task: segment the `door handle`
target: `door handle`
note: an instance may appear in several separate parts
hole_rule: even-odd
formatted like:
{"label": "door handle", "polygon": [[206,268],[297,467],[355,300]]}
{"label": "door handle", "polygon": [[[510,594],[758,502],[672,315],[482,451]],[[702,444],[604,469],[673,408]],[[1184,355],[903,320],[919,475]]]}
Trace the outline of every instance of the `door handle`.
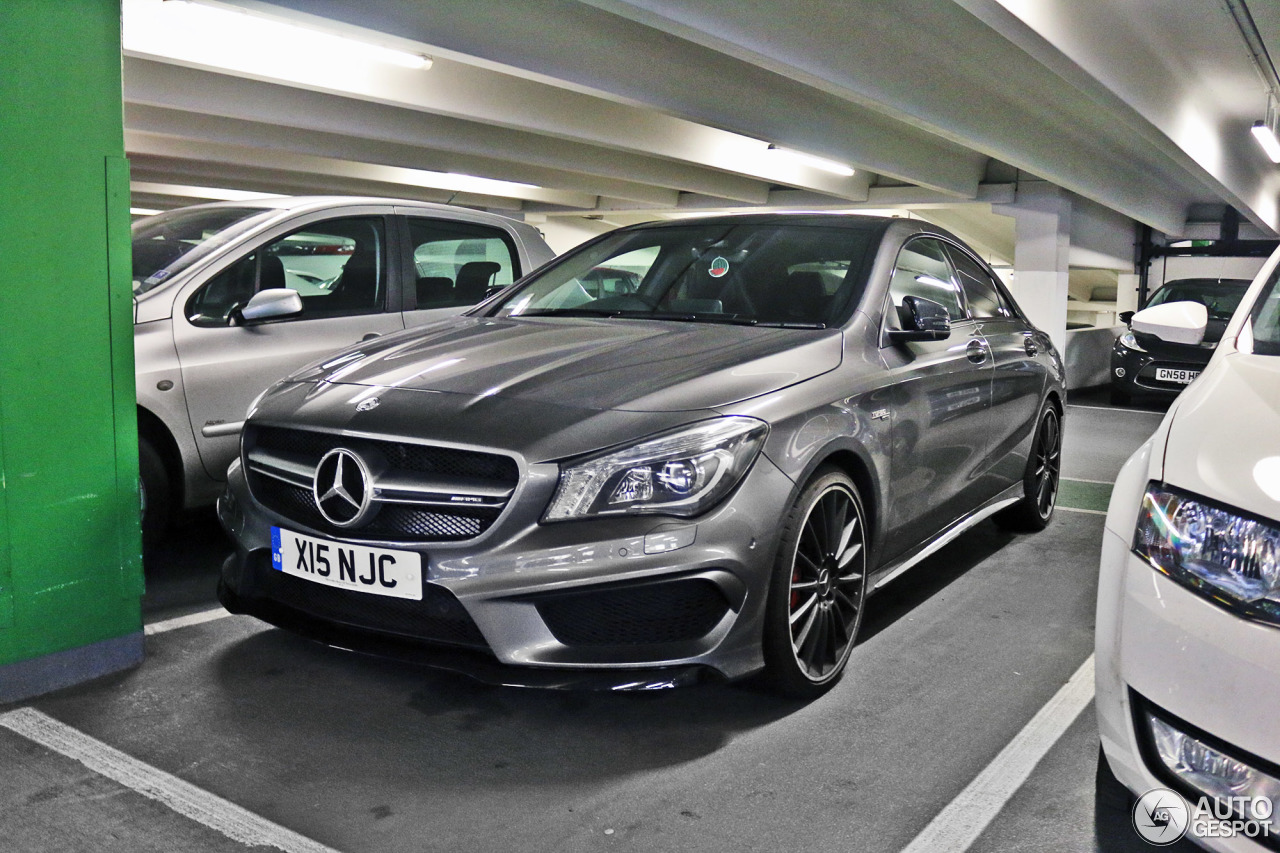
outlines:
{"label": "door handle", "polygon": [[983,364],[986,360],[988,348],[983,341],[976,339],[971,339],[967,345],[966,350],[966,356],[971,363],[978,364]]}
{"label": "door handle", "polygon": [[371,340],[381,336],[379,333],[372,333],[372,332],[363,336],[361,340],[362,342]]}

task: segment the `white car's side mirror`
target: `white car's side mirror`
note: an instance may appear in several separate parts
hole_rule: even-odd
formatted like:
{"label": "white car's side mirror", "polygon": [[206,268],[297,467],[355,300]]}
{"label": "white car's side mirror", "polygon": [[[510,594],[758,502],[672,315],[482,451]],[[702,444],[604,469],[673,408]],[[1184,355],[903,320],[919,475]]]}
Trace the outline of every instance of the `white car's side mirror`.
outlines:
{"label": "white car's side mirror", "polygon": [[1129,324],[1134,332],[1152,335],[1168,343],[1199,345],[1203,341],[1208,321],[1208,310],[1203,304],[1189,301],[1181,301],[1162,304],[1144,309],[1135,313]]}

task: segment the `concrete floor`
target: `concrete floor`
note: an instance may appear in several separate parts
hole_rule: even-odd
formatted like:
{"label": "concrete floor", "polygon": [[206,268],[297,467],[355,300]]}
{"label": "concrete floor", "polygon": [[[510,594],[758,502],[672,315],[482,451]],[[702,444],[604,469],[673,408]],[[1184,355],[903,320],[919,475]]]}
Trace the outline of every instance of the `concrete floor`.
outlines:
{"label": "concrete floor", "polygon": [[[148,636],[146,664],[134,671],[26,704],[78,732],[304,837],[301,849],[356,851],[724,851],[899,851],[953,801],[1091,655],[1101,515],[1063,506],[1046,532],[1018,537],[985,522],[870,600],[863,635],[844,679],[829,694],[807,705],[779,700],[748,685],[698,687],[652,694],[556,693],[489,687],[451,676],[314,645],[247,617],[227,617]],[[248,845],[191,819],[51,747],[0,727],[0,848],[18,851],[233,851]],[[1096,731],[1090,703],[968,849],[976,851],[1145,850],[1124,815],[1095,810]],[[1067,410],[1064,477],[1083,482],[1063,500],[1088,511],[1101,498],[1124,459],[1158,424],[1159,412],[1115,409],[1084,395]],[[210,515],[189,518],[149,568],[145,622],[155,624],[214,607],[213,584],[226,544]]]}

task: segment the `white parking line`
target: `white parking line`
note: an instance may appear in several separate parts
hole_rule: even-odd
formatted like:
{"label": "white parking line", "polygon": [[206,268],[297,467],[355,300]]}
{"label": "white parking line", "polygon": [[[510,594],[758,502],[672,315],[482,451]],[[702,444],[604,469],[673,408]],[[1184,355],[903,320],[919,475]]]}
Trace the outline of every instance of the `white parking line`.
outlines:
{"label": "white parking line", "polygon": [[0,725],[53,751],[80,762],[91,770],[151,799],[244,845],[272,847],[288,853],[338,853],[335,850],[273,823],[238,806],[125,754],[30,707],[24,707],[0,715]]}
{"label": "white parking line", "polygon": [[1165,412],[1136,409],[1084,405],[1078,404],[1068,404],[1067,408],[1103,411],[1112,412],[1134,414],[1153,415],[1159,417],[1163,417]]}
{"label": "white parking line", "polygon": [[1107,511],[1070,507],[1059,504],[1054,508],[1060,511],[1103,516],[1107,515]]}
{"label": "white parking line", "polygon": [[1110,480],[1089,479],[1063,476],[1059,479],[1065,481],[1083,483],[1095,484],[1111,486],[1115,484]]}
{"label": "white parking line", "polygon": [[978,776],[903,849],[902,853],[962,853],[972,844],[1029,776],[1042,759],[1089,703],[1094,694],[1094,656],[1090,655],[1068,681]]}
{"label": "white parking line", "polygon": [[144,626],[144,633],[148,636],[163,633],[181,628],[204,623],[228,617],[234,615],[220,607],[175,618]]}

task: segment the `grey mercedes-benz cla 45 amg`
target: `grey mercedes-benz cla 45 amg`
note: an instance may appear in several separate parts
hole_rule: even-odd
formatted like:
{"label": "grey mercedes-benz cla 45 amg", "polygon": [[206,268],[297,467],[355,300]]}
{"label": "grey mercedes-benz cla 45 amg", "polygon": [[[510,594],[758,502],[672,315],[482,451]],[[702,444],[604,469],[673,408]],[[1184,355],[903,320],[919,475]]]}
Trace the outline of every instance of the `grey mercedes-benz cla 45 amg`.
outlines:
{"label": "grey mercedes-benz cla 45 amg", "polygon": [[776,688],[791,695],[815,696],[838,679],[851,655],[869,594],[985,518],[1030,531],[1048,524],[1057,495],[1064,399],[1062,362],[1046,334],[1032,326],[988,266],[955,237],[917,220],[810,214],[719,217],[623,228],[594,240],[502,291],[466,315],[359,344],[268,388],[251,409],[218,513],[238,546],[224,566],[219,593],[225,606],[341,647],[405,657],[506,684],[648,688],[763,672]]}

